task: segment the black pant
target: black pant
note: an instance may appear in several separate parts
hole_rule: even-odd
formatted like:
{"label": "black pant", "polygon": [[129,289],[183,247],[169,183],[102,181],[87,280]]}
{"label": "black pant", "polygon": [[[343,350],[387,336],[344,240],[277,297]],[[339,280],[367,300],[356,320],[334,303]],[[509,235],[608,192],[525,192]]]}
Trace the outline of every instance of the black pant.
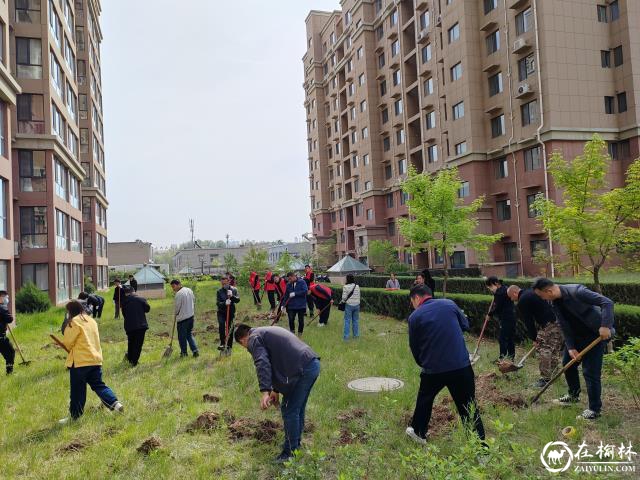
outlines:
{"label": "black pant", "polygon": [[104,306],[104,300],[103,302],[98,305],[99,306],[94,306],[93,313],[93,318],[101,318]]}
{"label": "black pant", "polygon": [[307,295],[307,308],[308,306],[310,316],[313,316],[314,312],[314,300],[312,296],[313,295]]}
{"label": "black pant", "polygon": [[257,304],[261,303],[260,295],[260,291],[258,290],[252,290],[253,293],[254,305],[259,305]]}
{"label": "black pant", "polygon": [[296,315],[298,318],[298,333],[302,334],[304,329],[304,318],[306,311],[305,309],[299,310],[292,310],[288,309],[287,311],[288,315],[290,332],[295,333],[295,323]]}
{"label": "black pant", "polygon": [[321,299],[315,298],[315,304],[316,308],[321,312],[322,312],[319,317],[319,323],[326,325],[328,321],[330,314],[331,307],[329,307],[330,300],[326,299]]}
{"label": "black pant", "polygon": [[514,341],[515,329],[515,318],[508,318],[502,319],[501,317],[500,324],[501,325],[499,339],[500,357],[510,357],[512,360],[515,356],[515,345]]}
{"label": "black pant", "polygon": [[127,332],[128,344],[127,359],[132,366],[136,366],[139,360],[144,342],[145,337],[146,329],[141,329]]}
{"label": "black pant", "polygon": [[[225,345],[225,339],[227,348],[232,348],[233,344],[234,332],[234,327],[233,323],[235,314],[229,314],[229,322],[227,327],[226,320],[226,312],[218,312],[217,315],[219,330],[220,345]],[[227,328],[229,329],[228,334],[228,341],[227,338]]]}
{"label": "black pant", "polygon": [[117,319],[120,317],[120,304],[116,302],[114,303],[115,309],[115,313],[114,318]]}
{"label": "black pant", "polygon": [[15,351],[11,343],[8,338],[4,335],[0,335],[0,353],[5,360],[6,364],[6,369],[7,373],[11,373],[13,369],[14,362],[15,358]]}
{"label": "black pant", "polygon": [[[588,395],[589,409],[595,412],[599,413],[602,408],[601,389],[601,375],[603,360],[603,356],[606,351],[606,342],[601,342],[583,357],[580,363],[575,364],[565,372],[565,377],[569,390],[570,396],[579,397],[581,390],[578,368],[578,364],[582,364],[582,372],[585,382]],[[577,339],[576,344],[577,351],[581,351],[592,342],[595,338],[589,339]],[[564,349],[563,366],[570,362],[571,358],[566,348]]]}
{"label": "black pant", "polygon": [[464,423],[469,422],[471,409],[474,413],[473,427],[481,440],[485,440],[485,433],[483,425],[475,398],[475,378],[471,365],[461,369],[435,374],[421,374],[421,380],[412,423],[415,433],[421,437],[426,437],[435,397],[446,386]]}
{"label": "black pant", "polygon": [[267,294],[270,306],[272,310],[276,308],[275,291],[267,291]]}

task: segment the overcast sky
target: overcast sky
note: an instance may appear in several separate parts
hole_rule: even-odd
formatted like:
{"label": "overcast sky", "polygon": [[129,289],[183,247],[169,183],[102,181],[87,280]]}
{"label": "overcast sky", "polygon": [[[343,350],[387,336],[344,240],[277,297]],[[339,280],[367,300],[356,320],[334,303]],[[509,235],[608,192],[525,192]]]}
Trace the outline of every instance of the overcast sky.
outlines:
{"label": "overcast sky", "polygon": [[305,19],[310,9],[329,10],[339,7],[339,0],[250,0],[227,2],[216,0],[108,0],[102,2],[102,55],[105,122],[109,241],[146,240],[159,247],[189,240],[188,218],[195,218],[197,238],[221,239],[228,233],[234,240],[292,240],[311,230],[302,61],[306,46]]}

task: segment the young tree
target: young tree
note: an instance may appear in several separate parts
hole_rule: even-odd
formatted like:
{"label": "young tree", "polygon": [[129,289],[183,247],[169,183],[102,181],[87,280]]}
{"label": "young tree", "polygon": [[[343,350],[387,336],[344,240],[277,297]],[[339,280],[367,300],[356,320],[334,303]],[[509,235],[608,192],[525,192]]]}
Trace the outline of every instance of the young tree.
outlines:
{"label": "young tree", "polygon": [[336,248],[337,244],[335,234],[327,241],[322,243],[318,243],[316,247],[316,261],[314,262],[316,267],[329,267],[336,263],[337,259],[336,252]]}
{"label": "young tree", "polygon": [[307,251],[302,253],[299,258],[301,262],[305,265],[311,265],[315,267],[314,262],[314,257],[312,252],[311,251]]}
{"label": "young tree", "polygon": [[227,253],[226,255],[225,253],[223,260],[225,269],[229,272],[238,272],[239,264],[239,263],[236,257],[231,253]]}
{"label": "young tree", "polygon": [[456,168],[442,169],[434,175],[423,173],[419,175],[412,166],[407,179],[402,184],[403,191],[409,194],[408,206],[410,218],[399,220],[401,234],[414,245],[415,250],[432,245],[444,259],[444,272],[443,295],[446,295],[450,254],[457,244],[480,252],[487,251],[488,247],[502,237],[502,233],[490,235],[476,233],[478,222],[476,214],[483,204],[484,197],[477,198],[468,205],[458,196],[462,185]]}
{"label": "young tree", "polygon": [[252,246],[249,250],[244,258],[242,266],[242,271],[248,273],[252,271],[256,272],[261,273],[265,271],[269,268],[268,260],[268,254],[266,250],[258,248]]}
{"label": "young tree", "polygon": [[538,211],[545,228],[551,232],[551,240],[556,241],[570,254],[573,261],[592,274],[596,291],[601,291],[599,274],[604,264],[616,251],[616,249],[626,244],[637,244],[640,240],[640,230],[637,223],[640,219],[640,159],[633,162],[627,171],[624,187],[611,189],[606,179],[610,158],[607,152],[606,142],[596,134],[585,145],[583,153],[570,162],[566,161],[560,152],[553,153],[548,167],[556,186],[562,190],[562,203],[538,197],[532,206]]}
{"label": "young tree", "polygon": [[294,259],[294,258],[288,251],[284,251],[281,255],[276,264],[276,268],[280,271],[286,274],[291,269]]}
{"label": "young tree", "polygon": [[397,250],[393,243],[387,240],[373,240],[368,242],[367,255],[369,266],[373,268],[374,266],[383,267],[385,272],[389,272],[391,267],[398,264],[398,255]]}

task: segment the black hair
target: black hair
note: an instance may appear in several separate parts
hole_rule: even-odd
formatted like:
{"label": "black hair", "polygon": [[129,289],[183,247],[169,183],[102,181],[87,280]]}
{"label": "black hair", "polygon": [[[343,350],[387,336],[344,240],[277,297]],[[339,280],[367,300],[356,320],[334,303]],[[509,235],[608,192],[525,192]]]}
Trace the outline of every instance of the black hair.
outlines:
{"label": "black hair", "polygon": [[498,285],[502,285],[502,280],[495,276],[489,276],[485,281],[485,285],[488,286]]}
{"label": "black hair", "polygon": [[114,284],[117,283],[121,283],[121,280],[119,278],[115,278],[117,279],[114,279]]}
{"label": "black hair", "polygon": [[244,324],[239,324],[235,329],[234,337],[236,342],[240,342],[240,340],[247,336],[252,328],[248,325]]}
{"label": "black hair", "polygon": [[286,275],[286,277],[289,277],[295,275],[295,273],[293,272],[288,272]]}
{"label": "black hair", "polygon": [[425,277],[424,273],[418,273],[416,276],[416,280],[418,277],[422,277],[426,284],[426,275]]}
{"label": "black hair", "polygon": [[303,267],[306,268],[310,268],[312,267],[308,264],[307,264]]}
{"label": "black hair", "polygon": [[170,283],[170,285],[181,285],[181,282],[179,280],[175,279],[173,279]]}
{"label": "black hair", "polygon": [[426,285],[417,285],[413,287],[412,287],[410,291],[410,298],[430,296],[434,296],[430,288]]}
{"label": "black hair", "polygon": [[356,283],[355,282],[355,278],[353,274],[348,274],[346,277],[346,284]]}
{"label": "black hair", "polygon": [[425,283],[430,283],[428,282],[432,281],[432,277],[428,269],[424,269],[421,273],[424,279],[425,279]]}
{"label": "black hair", "polygon": [[547,278],[539,278],[534,281],[534,282],[532,286],[532,289],[537,290],[544,290],[555,285],[553,281]]}
{"label": "black hair", "polygon": [[68,316],[69,319],[72,319],[77,316],[84,312],[83,306],[77,300],[73,300],[69,302],[68,302],[65,308],[66,308],[67,311],[69,315]]}
{"label": "black hair", "polygon": [[82,300],[86,300],[89,296],[86,292],[80,292],[78,296],[78,299]]}
{"label": "black hair", "polygon": [[130,278],[134,278],[134,276],[130,274],[129,277]]}
{"label": "black hair", "polygon": [[0,296],[4,296],[8,295],[8,292],[5,290],[0,290]]}

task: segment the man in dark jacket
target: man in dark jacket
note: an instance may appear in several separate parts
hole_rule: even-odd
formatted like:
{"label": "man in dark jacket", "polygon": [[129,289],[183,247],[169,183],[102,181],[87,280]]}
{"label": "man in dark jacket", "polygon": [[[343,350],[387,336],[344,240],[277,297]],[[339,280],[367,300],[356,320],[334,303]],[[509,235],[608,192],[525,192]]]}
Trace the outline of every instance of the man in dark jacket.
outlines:
{"label": "man in dark jacket", "polygon": [[307,264],[305,267],[305,273],[304,280],[307,286],[308,295],[307,298],[307,306],[309,310],[309,315],[313,317],[314,311],[314,301],[312,297],[310,292],[311,284],[315,282],[315,275],[311,266]]}
{"label": "man in dark jacket", "polygon": [[[532,287],[535,293],[543,299],[552,302],[553,309],[564,336],[565,348],[563,363],[565,365],[593,341],[599,338],[603,340],[581,359],[583,376],[586,384],[589,406],[578,418],[591,420],[600,416],[602,407],[601,394],[601,370],[607,342],[615,332],[614,327],[614,303],[608,298],[579,284],[557,285],[549,279],[542,278],[537,280]],[[570,405],[578,402],[581,390],[577,363],[564,373],[569,389],[569,393],[554,402],[561,405]]]}
{"label": "man in dark jacket", "polygon": [[114,318],[117,319],[120,317],[120,309],[122,304],[123,298],[123,293],[121,281],[118,279],[114,279],[114,290],[113,299],[115,310],[115,314]]}
{"label": "man in dark jacket", "polygon": [[286,462],[300,446],[301,439],[305,425],[305,409],[312,388],[320,374],[320,365],[319,356],[307,345],[291,333],[280,327],[266,327],[252,328],[241,323],[235,331],[235,339],[251,353],[257,372],[259,387],[262,394],[260,405],[263,410],[272,405],[277,406],[279,402],[279,394],[283,395],[281,408],[285,437],[282,453],[275,460],[281,463]]}
{"label": "man in dark jacket", "polygon": [[129,284],[135,293],[137,293],[138,287],[138,283],[134,276],[133,275],[129,275]]}
{"label": "man in dark jacket", "polygon": [[6,374],[9,375],[13,373],[15,356],[15,351],[10,341],[7,337],[8,326],[13,322],[13,318],[8,309],[8,292],[2,289],[0,292],[0,353],[6,361]]}
{"label": "man in dark jacket", "polygon": [[[307,297],[308,289],[305,280],[298,278],[294,272],[287,273],[288,283],[284,298],[289,322],[290,332],[295,333],[295,323],[296,315],[298,318],[298,335],[302,336],[304,328],[304,317],[306,312],[307,302]],[[284,304],[281,308],[285,308]]]}
{"label": "man in dark jacket", "polygon": [[485,281],[486,286],[494,296],[493,306],[488,313],[489,317],[497,316],[500,322],[499,349],[500,350],[498,362],[507,359],[513,361],[515,357],[515,334],[516,318],[514,304],[507,294],[507,289],[503,284],[501,280],[494,276],[490,276]]}
{"label": "man in dark jacket", "polygon": [[235,304],[240,301],[239,295],[237,289],[229,285],[229,280],[226,276],[221,279],[222,286],[217,292],[216,302],[217,306],[217,316],[219,327],[219,334],[220,342],[217,350],[228,352],[231,350],[233,343],[234,318],[236,309]]}
{"label": "man in dark jacket", "polygon": [[105,301],[103,297],[93,294],[88,294],[85,292],[81,292],[78,297],[78,299],[84,301],[91,309],[91,313],[94,318],[101,318],[102,313]]}
{"label": "man in dark jacket", "polygon": [[539,361],[540,378],[534,386],[540,388],[544,387],[552,377],[559,363],[560,355],[564,347],[563,336],[550,303],[542,299],[531,289],[522,289],[516,285],[511,285],[507,290],[507,295],[516,304],[521,318],[527,329],[527,335],[534,343]]}
{"label": "man in dark jacket", "polygon": [[146,315],[151,310],[147,300],[134,294],[133,290],[130,286],[124,287],[124,296],[122,304],[122,311],[124,319],[124,328],[128,338],[128,349],[125,358],[133,367],[137,365],[140,357],[148,325]]}
{"label": "man in dark jacket", "polygon": [[[410,295],[412,305],[414,309],[408,320],[410,348],[416,362],[422,369],[421,380],[412,423],[406,430],[407,435],[418,443],[425,444],[434,400],[438,393],[445,387],[449,390],[460,416],[465,423],[473,423],[473,427],[482,441],[486,437],[475,397],[475,385],[474,374],[463,335],[469,328],[468,320],[462,311],[453,301],[446,299],[432,299],[430,288],[425,285],[417,285],[412,288]],[[470,420],[472,410],[474,418]]]}
{"label": "man in dark jacket", "polygon": [[331,309],[331,304],[333,303],[332,296],[332,292],[329,287],[316,283],[312,283],[309,292],[310,292],[309,296],[314,300],[316,307],[320,313],[318,327],[323,327],[327,325]]}

